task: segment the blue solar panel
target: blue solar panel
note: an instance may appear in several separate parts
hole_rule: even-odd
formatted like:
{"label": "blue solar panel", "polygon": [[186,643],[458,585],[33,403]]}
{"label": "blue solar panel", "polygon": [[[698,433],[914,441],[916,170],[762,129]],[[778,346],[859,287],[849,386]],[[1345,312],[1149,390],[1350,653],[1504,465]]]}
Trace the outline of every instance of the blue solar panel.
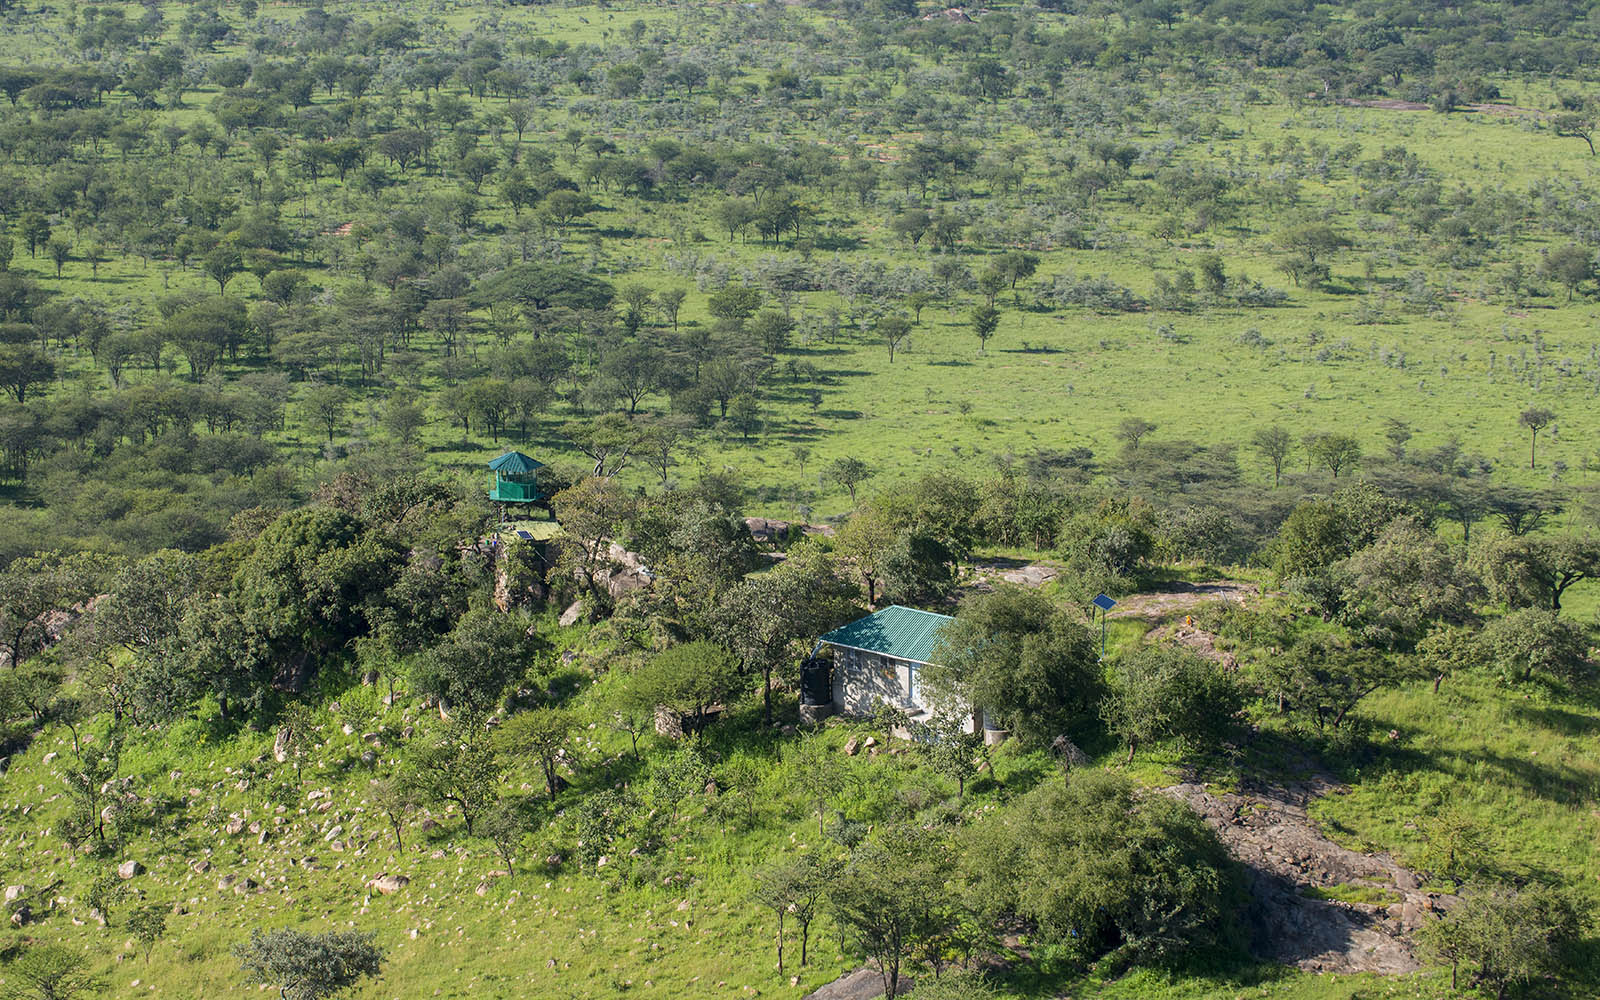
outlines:
{"label": "blue solar panel", "polygon": [[516,530],[516,535],[523,540],[533,540],[533,536],[529,531],[521,529]]}
{"label": "blue solar panel", "polygon": [[1119,603],[1102,592],[1094,598],[1092,602],[1094,605],[1103,611],[1108,611]]}

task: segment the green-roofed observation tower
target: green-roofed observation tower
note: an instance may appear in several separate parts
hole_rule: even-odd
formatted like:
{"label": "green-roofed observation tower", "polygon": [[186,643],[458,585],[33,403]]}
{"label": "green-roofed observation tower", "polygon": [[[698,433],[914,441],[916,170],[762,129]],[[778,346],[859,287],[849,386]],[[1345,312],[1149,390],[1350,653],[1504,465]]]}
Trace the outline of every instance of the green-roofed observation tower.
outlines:
{"label": "green-roofed observation tower", "polygon": [[542,463],[518,451],[510,451],[489,462],[491,477],[489,481],[488,495],[491,500],[499,502],[524,504],[545,502],[546,498],[537,481],[537,470],[544,467]]}

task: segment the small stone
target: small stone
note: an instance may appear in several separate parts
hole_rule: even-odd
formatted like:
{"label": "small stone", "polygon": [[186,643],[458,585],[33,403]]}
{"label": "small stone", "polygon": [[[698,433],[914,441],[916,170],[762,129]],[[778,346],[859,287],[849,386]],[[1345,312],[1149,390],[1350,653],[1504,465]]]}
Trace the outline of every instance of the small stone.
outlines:
{"label": "small stone", "polygon": [[859,738],[855,737],[851,737],[843,747],[843,751],[846,756],[855,756],[859,751],[861,744]]}
{"label": "small stone", "polygon": [[118,878],[125,880],[131,879],[143,873],[145,870],[144,866],[136,860],[129,860],[122,863],[117,869]]}

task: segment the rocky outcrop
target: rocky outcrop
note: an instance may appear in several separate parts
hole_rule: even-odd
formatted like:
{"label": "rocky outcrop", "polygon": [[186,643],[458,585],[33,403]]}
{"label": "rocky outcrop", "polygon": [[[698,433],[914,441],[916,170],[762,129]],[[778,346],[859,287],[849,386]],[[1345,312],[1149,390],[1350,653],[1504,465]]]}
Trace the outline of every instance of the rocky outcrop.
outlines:
{"label": "rocky outcrop", "polygon": [[[1261,957],[1316,972],[1400,974],[1420,968],[1409,936],[1435,912],[1448,910],[1457,897],[1421,892],[1417,876],[1385,854],[1364,854],[1344,848],[1324,837],[1306,811],[1311,800],[1337,787],[1324,779],[1285,788],[1245,787],[1240,792],[1217,795],[1198,784],[1182,784],[1163,790],[1189,805],[1211,826],[1246,871],[1252,902],[1248,915],[1255,949]],[[1337,889],[1349,892],[1365,889],[1387,901],[1380,903],[1355,903],[1307,895],[1315,890]]]}

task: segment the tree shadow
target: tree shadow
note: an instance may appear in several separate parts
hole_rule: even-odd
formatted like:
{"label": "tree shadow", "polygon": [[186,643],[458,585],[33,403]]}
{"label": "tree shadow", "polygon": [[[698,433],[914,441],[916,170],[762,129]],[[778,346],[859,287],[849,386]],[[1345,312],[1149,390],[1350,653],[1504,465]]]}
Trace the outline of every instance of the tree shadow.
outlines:
{"label": "tree shadow", "polygon": [[1600,735],[1600,718],[1556,706],[1538,706],[1523,702],[1510,702],[1507,708],[1523,722],[1547,728],[1567,737],[1578,738]]}

